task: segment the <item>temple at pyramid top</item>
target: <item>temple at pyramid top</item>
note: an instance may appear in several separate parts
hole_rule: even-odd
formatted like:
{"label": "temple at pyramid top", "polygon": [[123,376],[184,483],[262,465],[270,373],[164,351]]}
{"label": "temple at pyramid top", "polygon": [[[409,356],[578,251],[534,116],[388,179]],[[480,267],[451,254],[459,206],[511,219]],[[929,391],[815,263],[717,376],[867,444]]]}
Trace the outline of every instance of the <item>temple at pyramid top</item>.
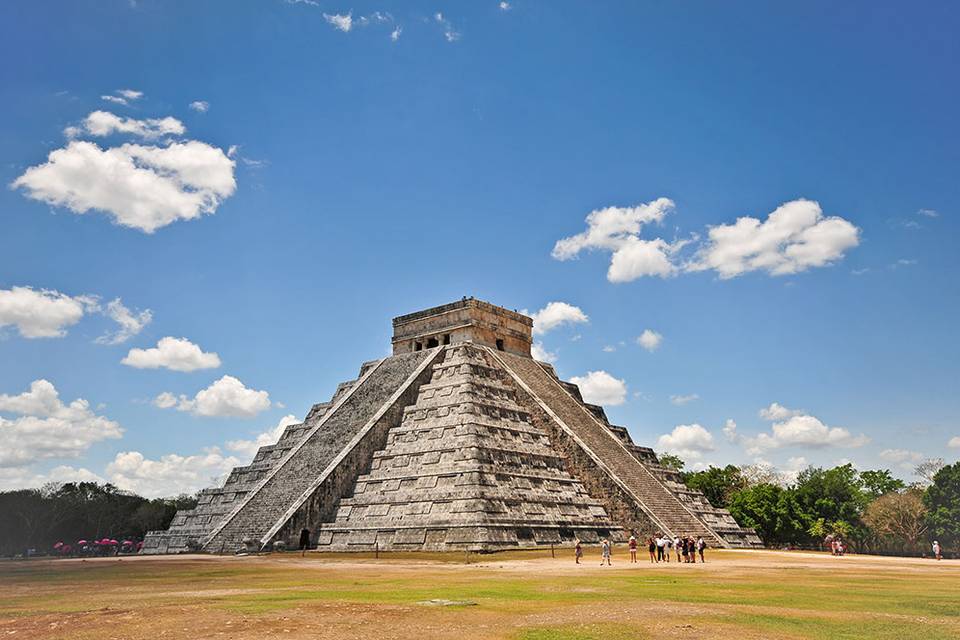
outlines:
{"label": "temple at pyramid top", "polygon": [[199,551],[231,554],[239,549],[289,547],[305,541],[311,549],[338,551],[385,550],[455,550],[490,551],[532,547],[656,535],[703,537],[710,546],[753,547],[761,544],[754,531],[740,527],[727,510],[714,508],[701,492],[687,488],[675,470],[662,466],[652,449],[634,444],[626,428],[610,423],[603,408],[584,399],[577,385],[560,379],[551,365],[531,358],[533,320],[523,314],[470,298],[394,318],[393,354],[361,364],[357,378],[340,384],[329,401],[314,403],[301,423],[288,425],[276,443],[261,447],[250,464],[233,469],[222,485],[199,492],[197,508],[178,512],[167,531],[150,532],[145,541],[144,553]]}
{"label": "temple at pyramid top", "polygon": [[526,315],[470,297],[465,297],[459,301],[400,316],[393,319],[394,334],[392,340],[394,355],[447,345],[468,342],[519,355],[530,356],[532,341],[532,319]]}

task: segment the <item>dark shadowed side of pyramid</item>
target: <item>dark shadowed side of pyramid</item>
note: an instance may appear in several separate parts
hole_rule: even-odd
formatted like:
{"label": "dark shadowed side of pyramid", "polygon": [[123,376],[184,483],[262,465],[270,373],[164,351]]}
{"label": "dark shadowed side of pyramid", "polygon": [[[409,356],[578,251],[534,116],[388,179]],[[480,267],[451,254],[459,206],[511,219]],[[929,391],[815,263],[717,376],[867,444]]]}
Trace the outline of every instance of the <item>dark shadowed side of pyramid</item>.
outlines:
{"label": "dark shadowed side of pyramid", "polygon": [[530,317],[472,298],[394,318],[393,356],[363,364],[356,380],[340,384],[330,402],[314,405],[302,423],[287,427],[277,444],[262,447],[251,464],[233,469],[223,486],[202,491],[196,509],[178,512],[168,530],[148,533],[144,553],[173,553],[194,550],[228,554],[250,546],[267,547],[280,539],[295,548],[304,529],[309,530],[311,545],[323,550],[456,550],[491,551],[612,538],[619,541],[632,532],[641,537],[656,534],[702,536],[714,547],[761,547],[754,530],[741,528],[726,510],[712,507],[702,493],[686,488],[677,472],[660,466],[652,449],[634,445],[625,428],[609,424],[602,407],[585,403],[575,385],[560,380],[551,366],[531,359],[532,323]]}

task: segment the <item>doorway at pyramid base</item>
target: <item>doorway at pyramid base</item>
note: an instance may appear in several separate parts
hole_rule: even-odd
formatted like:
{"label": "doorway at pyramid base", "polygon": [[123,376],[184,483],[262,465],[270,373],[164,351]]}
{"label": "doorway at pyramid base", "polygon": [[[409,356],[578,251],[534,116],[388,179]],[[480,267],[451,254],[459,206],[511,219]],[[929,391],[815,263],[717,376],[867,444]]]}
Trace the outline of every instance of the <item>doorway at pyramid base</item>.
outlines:
{"label": "doorway at pyramid base", "polygon": [[560,380],[551,366],[530,358],[532,320],[526,316],[471,298],[394,319],[393,356],[364,364],[357,379],[340,385],[330,402],[315,405],[302,423],[288,427],[277,444],[261,448],[251,465],[235,469],[223,487],[202,491],[197,509],[177,513],[169,530],[148,533],[144,553],[163,553],[197,550],[218,553],[273,547],[277,541],[297,549],[306,530],[310,548],[334,551],[403,550],[467,550],[480,552],[565,545],[657,535],[702,537],[713,547],[762,547],[753,529],[741,528],[726,510],[713,508],[702,493],[686,488],[679,473],[660,466],[653,450],[634,445],[625,428],[611,425],[601,407],[584,402],[576,385]]}

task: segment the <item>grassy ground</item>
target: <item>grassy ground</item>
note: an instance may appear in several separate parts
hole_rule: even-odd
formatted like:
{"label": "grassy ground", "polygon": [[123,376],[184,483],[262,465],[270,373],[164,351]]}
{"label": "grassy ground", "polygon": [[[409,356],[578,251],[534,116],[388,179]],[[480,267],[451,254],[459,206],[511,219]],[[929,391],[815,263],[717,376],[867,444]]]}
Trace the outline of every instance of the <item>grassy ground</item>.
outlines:
{"label": "grassy ground", "polygon": [[639,638],[877,638],[895,640],[960,638],[960,563],[778,552],[712,552],[706,565],[627,564],[624,551],[614,555],[614,567],[600,567],[598,558],[588,556],[580,567],[565,556],[551,560],[548,552],[477,557],[404,555],[377,559],[355,556],[287,554],[244,558],[196,556],[0,563],[0,638],[165,638],[342,638],[568,640]]}

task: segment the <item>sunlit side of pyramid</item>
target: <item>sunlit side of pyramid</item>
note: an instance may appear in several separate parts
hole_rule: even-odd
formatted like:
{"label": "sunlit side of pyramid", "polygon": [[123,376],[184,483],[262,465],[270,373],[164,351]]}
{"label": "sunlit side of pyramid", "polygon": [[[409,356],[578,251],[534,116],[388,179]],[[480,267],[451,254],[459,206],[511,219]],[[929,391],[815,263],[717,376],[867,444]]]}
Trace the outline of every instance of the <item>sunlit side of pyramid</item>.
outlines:
{"label": "sunlit side of pyramid", "polygon": [[150,554],[191,550],[232,553],[252,541],[263,548],[280,539],[295,547],[303,529],[310,531],[311,543],[321,550],[456,550],[490,551],[611,538],[658,533],[703,536],[714,546],[759,547],[760,541],[752,530],[740,528],[727,511],[713,508],[702,494],[684,487],[678,474],[660,466],[652,450],[634,445],[625,428],[609,424],[602,408],[584,403],[576,386],[558,379],[551,366],[530,358],[532,320],[521,314],[471,298],[394,319],[393,356],[363,364],[358,379],[340,385],[330,402],[314,405],[303,423],[288,427],[277,444],[261,448],[251,465],[233,470],[223,487],[205,490],[196,509],[178,513],[167,531],[149,533],[144,549]]}

